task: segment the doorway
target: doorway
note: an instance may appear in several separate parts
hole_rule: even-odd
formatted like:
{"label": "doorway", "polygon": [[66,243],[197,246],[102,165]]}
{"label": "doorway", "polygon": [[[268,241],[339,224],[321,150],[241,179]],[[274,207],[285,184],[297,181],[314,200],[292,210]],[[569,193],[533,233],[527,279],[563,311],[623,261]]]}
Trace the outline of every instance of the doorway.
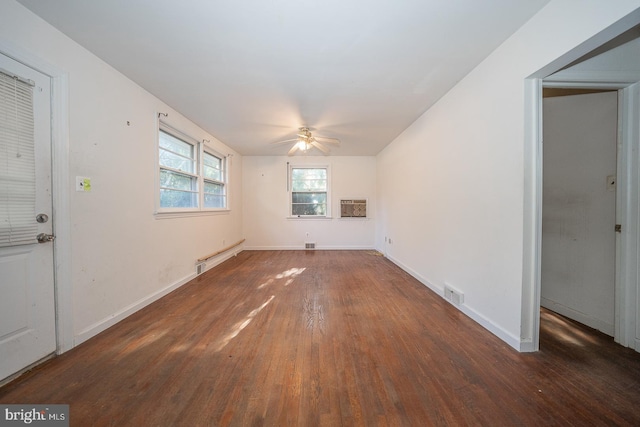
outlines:
{"label": "doorway", "polygon": [[616,223],[618,95],[616,90],[554,89],[544,89],[543,106],[543,177],[541,283],[540,302],[541,306],[600,331],[610,336],[615,336]]}

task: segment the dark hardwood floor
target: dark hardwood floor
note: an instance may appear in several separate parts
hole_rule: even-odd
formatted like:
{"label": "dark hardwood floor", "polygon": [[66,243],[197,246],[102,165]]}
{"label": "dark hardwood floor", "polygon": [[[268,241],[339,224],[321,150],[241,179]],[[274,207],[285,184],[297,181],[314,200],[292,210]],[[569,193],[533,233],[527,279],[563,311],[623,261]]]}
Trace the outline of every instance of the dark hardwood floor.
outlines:
{"label": "dark hardwood floor", "polygon": [[70,403],[71,425],[78,426],[247,426],[430,425],[533,426],[640,425],[640,354],[619,346],[606,336],[543,310],[540,353],[519,354],[386,259],[366,251],[245,251],[83,344],[37,368],[0,389],[0,403]]}

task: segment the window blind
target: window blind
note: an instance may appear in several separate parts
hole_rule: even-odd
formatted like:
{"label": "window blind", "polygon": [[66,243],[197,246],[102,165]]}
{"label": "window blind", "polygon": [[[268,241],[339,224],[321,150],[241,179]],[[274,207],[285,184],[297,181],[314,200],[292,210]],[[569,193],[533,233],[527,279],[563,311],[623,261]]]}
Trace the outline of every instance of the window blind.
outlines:
{"label": "window blind", "polygon": [[35,219],[35,166],[33,100],[33,85],[30,81],[19,78],[0,70],[0,247],[31,244],[36,242],[37,226]]}

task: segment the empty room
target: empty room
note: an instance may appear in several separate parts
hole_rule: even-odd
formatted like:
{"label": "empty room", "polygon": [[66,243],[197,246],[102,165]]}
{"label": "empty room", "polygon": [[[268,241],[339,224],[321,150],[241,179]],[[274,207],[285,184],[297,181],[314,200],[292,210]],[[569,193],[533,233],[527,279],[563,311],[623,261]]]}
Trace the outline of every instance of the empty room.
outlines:
{"label": "empty room", "polygon": [[640,425],[640,373],[640,0],[345,1],[284,1],[0,0],[0,425],[352,426],[357,425]]}

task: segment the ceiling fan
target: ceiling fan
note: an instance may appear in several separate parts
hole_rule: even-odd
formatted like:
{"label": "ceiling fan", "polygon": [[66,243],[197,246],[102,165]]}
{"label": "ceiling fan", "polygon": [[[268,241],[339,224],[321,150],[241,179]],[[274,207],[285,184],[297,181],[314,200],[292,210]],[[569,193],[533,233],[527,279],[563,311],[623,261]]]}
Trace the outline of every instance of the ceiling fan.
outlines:
{"label": "ceiling fan", "polygon": [[276,142],[273,144],[281,144],[295,142],[287,154],[291,156],[297,152],[297,151],[306,152],[314,148],[316,148],[324,154],[329,154],[329,148],[322,144],[339,144],[340,140],[336,138],[314,136],[308,127],[301,127],[298,129],[297,138]]}

